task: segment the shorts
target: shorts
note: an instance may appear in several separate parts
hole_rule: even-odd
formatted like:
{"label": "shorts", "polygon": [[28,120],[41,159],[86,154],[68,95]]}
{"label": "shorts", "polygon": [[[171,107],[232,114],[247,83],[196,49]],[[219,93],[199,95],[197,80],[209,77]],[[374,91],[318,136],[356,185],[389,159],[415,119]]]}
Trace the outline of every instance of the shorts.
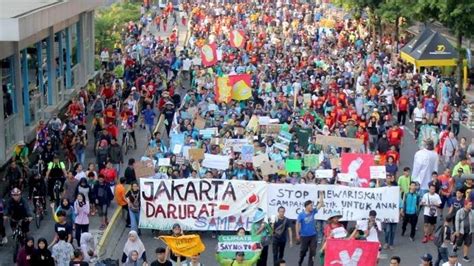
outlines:
{"label": "shorts", "polygon": [[108,207],[110,207],[106,204],[102,205],[99,205],[97,206],[98,212],[99,217],[107,216],[108,212]]}
{"label": "shorts", "polygon": [[466,234],[460,234],[457,238],[456,242],[456,246],[460,247],[461,246],[464,244],[466,246],[471,246],[472,242],[472,234],[470,233]]}
{"label": "shorts", "polygon": [[424,215],[424,223],[427,224],[435,225],[437,222],[437,216],[434,216]]}

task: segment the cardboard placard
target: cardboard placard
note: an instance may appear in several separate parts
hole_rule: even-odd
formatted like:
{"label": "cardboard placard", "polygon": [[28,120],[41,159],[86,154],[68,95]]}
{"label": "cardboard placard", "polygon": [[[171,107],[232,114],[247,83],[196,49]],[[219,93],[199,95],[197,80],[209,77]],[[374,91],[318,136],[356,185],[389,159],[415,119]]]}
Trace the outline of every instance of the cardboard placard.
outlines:
{"label": "cardboard placard", "polygon": [[188,154],[190,159],[195,160],[200,160],[204,159],[204,149],[198,148],[192,148],[188,150]]}
{"label": "cardboard placard", "polygon": [[317,135],[316,138],[316,144],[319,144],[323,146],[332,146],[348,148],[356,149],[360,148],[363,143],[364,142],[360,139],[352,138],[341,137],[331,136]]}
{"label": "cardboard placard", "polygon": [[158,166],[171,166],[171,163],[170,158],[159,158],[158,161]]}
{"label": "cardboard placard", "polygon": [[333,169],[340,168],[341,166],[341,159],[336,157],[332,158],[330,158],[330,162],[331,166]]}
{"label": "cardboard placard", "polygon": [[333,177],[333,173],[334,173],[332,169],[320,169],[315,171],[315,177],[318,178],[331,178]]}
{"label": "cardboard placard", "polygon": [[262,134],[267,135],[278,135],[280,132],[281,125],[279,124],[270,124],[268,125],[259,127]]}
{"label": "cardboard placard", "polygon": [[337,180],[341,182],[345,182],[349,183],[352,182],[355,177],[352,174],[348,173],[338,173],[337,178],[339,179]]}
{"label": "cardboard placard", "polygon": [[252,160],[254,168],[255,167],[260,167],[265,163],[270,161],[268,156],[269,155],[265,153],[263,154],[259,154],[261,155],[254,156]]}
{"label": "cardboard placard", "polygon": [[199,116],[195,118],[194,124],[195,128],[200,129],[204,129],[206,125],[206,120],[205,120],[201,117]]}
{"label": "cardboard placard", "polygon": [[268,161],[261,165],[260,167],[262,174],[263,175],[265,176],[277,173],[278,171],[278,169],[276,163],[273,161]]}
{"label": "cardboard placard", "polygon": [[155,169],[152,167],[147,166],[147,162],[138,161],[140,162],[136,162],[134,168],[135,174],[137,178],[144,178],[151,177],[155,175]]}
{"label": "cardboard placard", "polygon": [[181,165],[185,164],[185,158],[181,156],[177,156],[176,159],[176,164]]}
{"label": "cardboard placard", "polygon": [[149,157],[153,157],[157,154],[156,153],[160,152],[160,148],[158,147],[148,147],[145,153],[146,156]]}
{"label": "cardboard placard", "polygon": [[319,155],[317,154],[305,154],[303,158],[304,160],[304,165],[306,168],[313,169],[317,168],[319,165]]}
{"label": "cardboard placard", "polygon": [[306,106],[310,106],[311,102],[311,95],[310,93],[306,93],[304,94],[303,95],[303,101],[305,105]]}
{"label": "cardboard placard", "polygon": [[234,130],[234,134],[239,135],[244,135],[245,131],[246,130],[242,127],[236,127]]}
{"label": "cardboard placard", "polygon": [[370,166],[370,178],[373,179],[386,179],[386,167],[384,166]]}

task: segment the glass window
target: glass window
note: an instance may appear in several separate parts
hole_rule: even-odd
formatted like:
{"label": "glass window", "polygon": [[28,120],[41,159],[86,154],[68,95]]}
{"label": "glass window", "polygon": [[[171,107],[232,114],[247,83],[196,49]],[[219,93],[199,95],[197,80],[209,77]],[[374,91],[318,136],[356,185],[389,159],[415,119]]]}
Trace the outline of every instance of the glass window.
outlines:
{"label": "glass window", "polygon": [[14,75],[12,61],[12,57],[0,60],[1,76],[1,81],[3,93],[3,102],[4,118],[8,118],[10,116],[14,113],[14,96],[15,98],[14,89]]}
{"label": "glass window", "polygon": [[78,52],[77,50],[79,46],[78,45],[78,23],[77,23],[70,26],[71,44],[71,53],[72,59],[71,57],[72,66],[70,67],[74,67],[78,62]]}

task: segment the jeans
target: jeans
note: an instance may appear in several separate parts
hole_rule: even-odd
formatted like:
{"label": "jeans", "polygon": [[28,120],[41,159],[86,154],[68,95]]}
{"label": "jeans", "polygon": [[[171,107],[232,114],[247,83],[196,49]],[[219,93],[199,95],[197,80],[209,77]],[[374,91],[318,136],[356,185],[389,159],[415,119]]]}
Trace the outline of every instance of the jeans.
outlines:
{"label": "jeans", "polygon": [[76,222],[75,227],[75,235],[77,242],[78,246],[80,247],[81,244],[80,241],[81,234],[89,231],[89,224],[77,224]]}
{"label": "jeans", "polygon": [[402,232],[404,234],[406,230],[407,225],[409,222],[411,227],[410,230],[410,237],[413,238],[414,238],[416,230],[416,226],[418,218],[418,215],[416,214],[405,214],[404,219],[403,217]]}
{"label": "jeans", "polygon": [[77,161],[83,165],[84,165],[85,159],[85,151],[83,150],[76,150],[75,153],[77,160]]}
{"label": "jeans", "polygon": [[117,173],[120,177],[121,165],[120,163],[114,163],[113,166],[113,168],[115,168],[117,172]]}
{"label": "jeans", "polygon": [[256,264],[256,266],[267,266],[268,250],[269,246],[267,245],[268,246],[263,246],[260,256]]}
{"label": "jeans", "polygon": [[279,261],[284,258],[284,253],[286,242],[278,242],[274,241],[272,244],[273,258],[274,264],[275,266],[279,266]]}
{"label": "jeans", "polygon": [[315,236],[302,236],[301,239],[301,243],[300,256],[299,260],[298,265],[302,265],[303,262],[307,252],[309,251],[308,266],[313,266],[315,258],[317,246],[317,237]]}
{"label": "jeans", "polygon": [[122,210],[126,215],[126,225],[129,226],[130,226],[131,220],[130,222],[130,217],[128,205],[126,204],[122,206]]}
{"label": "jeans", "polygon": [[456,135],[454,136],[458,136],[458,135],[460,131],[460,124],[458,123],[452,123],[452,127],[453,133]]}
{"label": "jeans", "polygon": [[135,212],[129,209],[130,220],[131,230],[138,231],[139,219],[139,212]]}
{"label": "jeans", "polygon": [[396,231],[397,223],[385,223],[384,226],[385,239],[385,243],[389,245],[389,246],[393,246],[394,244],[394,240]]}
{"label": "jeans", "polygon": [[448,248],[446,247],[438,247],[438,255],[436,261],[434,265],[437,266],[439,266],[442,260],[443,262],[443,263],[448,261]]}

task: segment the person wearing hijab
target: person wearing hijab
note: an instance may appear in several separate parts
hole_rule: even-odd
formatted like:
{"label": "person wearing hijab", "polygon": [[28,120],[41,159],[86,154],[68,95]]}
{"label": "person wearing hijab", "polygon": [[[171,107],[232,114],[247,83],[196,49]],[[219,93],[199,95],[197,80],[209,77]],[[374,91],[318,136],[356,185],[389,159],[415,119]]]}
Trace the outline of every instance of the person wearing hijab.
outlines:
{"label": "person wearing hijab", "polygon": [[139,237],[137,231],[131,230],[128,235],[128,238],[123,250],[122,260],[123,265],[138,266],[143,265],[138,263],[142,260],[145,265],[147,260],[146,257],[146,252],[145,247],[143,243]]}
{"label": "person wearing hijab", "polygon": [[34,253],[33,256],[32,260],[31,265],[52,266],[55,266],[54,259],[52,258],[50,250],[48,250],[48,244],[46,239],[44,238],[40,238],[37,243],[37,248]]}
{"label": "person wearing hijab", "polygon": [[86,202],[90,203],[90,193],[92,192],[92,188],[90,184],[88,183],[87,178],[81,178],[77,187],[76,191],[76,195],[80,193],[82,193],[85,197]]}
{"label": "person wearing hijab", "polygon": [[26,240],[25,244],[19,251],[16,258],[17,266],[27,266],[34,265],[32,262],[33,256],[35,252],[34,242],[34,238],[32,237],[27,237]]}
{"label": "person wearing hijab", "polygon": [[75,224],[75,236],[77,241],[77,245],[80,246],[81,244],[80,242],[81,234],[89,231],[89,217],[90,209],[89,202],[87,202],[85,197],[84,194],[80,193],[76,196],[76,201],[74,202]]}
{"label": "person wearing hijab", "polygon": [[91,233],[87,232],[85,232],[81,234],[80,241],[80,248],[83,254],[83,261],[86,262],[91,262],[96,256],[95,252],[96,248],[95,242],[93,237]]}
{"label": "person wearing hijab", "polygon": [[61,201],[61,204],[54,210],[54,207],[53,210],[54,212],[53,213],[57,215],[59,211],[64,211],[66,215],[66,217],[67,223],[72,225],[74,223],[75,217],[74,209],[71,203],[67,198],[63,198]]}

